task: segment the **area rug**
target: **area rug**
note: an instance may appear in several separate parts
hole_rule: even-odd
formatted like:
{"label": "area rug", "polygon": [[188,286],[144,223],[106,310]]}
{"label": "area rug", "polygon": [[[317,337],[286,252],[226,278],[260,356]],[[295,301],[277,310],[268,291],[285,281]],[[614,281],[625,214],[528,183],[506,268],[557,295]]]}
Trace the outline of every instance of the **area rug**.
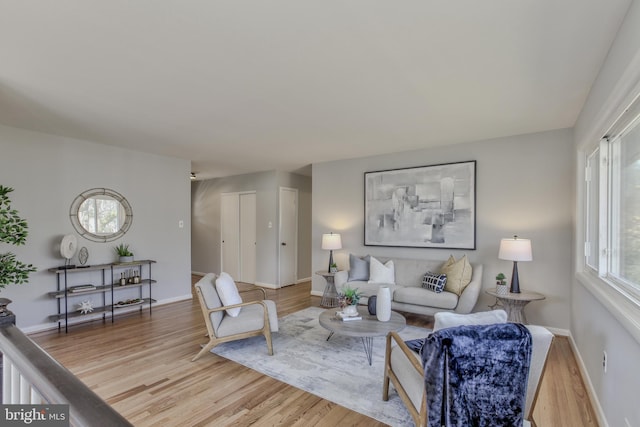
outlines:
{"label": "area rug", "polygon": [[[328,331],[318,324],[318,316],[324,309],[316,307],[311,307],[279,319],[279,332],[272,335],[274,355],[268,356],[264,337],[260,336],[222,344],[214,348],[212,352],[288,384],[392,426],[413,426],[412,418],[392,386],[388,402],[382,401],[382,388],[386,337],[374,338],[372,365],[368,364],[361,339],[335,335],[327,342]],[[406,340],[425,337],[430,330],[408,326],[398,333]]]}

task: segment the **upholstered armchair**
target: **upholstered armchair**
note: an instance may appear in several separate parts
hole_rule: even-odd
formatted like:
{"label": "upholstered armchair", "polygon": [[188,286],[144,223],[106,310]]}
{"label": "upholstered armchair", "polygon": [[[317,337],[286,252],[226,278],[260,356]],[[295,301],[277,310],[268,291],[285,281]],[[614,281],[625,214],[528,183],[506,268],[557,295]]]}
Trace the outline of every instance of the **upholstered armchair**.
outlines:
{"label": "upholstered armchair", "polygon": [[[383,400],[389,400],[389,386],[391,382],[413,418],[416,426],[427,426],[427,404],[424,372],[420,355],[409,348],[397,333],[393,332],[387,335],[385,365],[383,387]],[[532,415],[540,384],[553,336],[546,328],[540,326],[526,325],[532,337],[532,347],[526,394],[524,417],[525,421],[524,425],[535,426]],[[447,327],[467,325],[488,325],[496,323],[505,323],[507,317],[506,312],[499,310],[464,315],[442,312],[435,315],[434,331]]]}
{"label": "upholstered armchair", "polygon": [[[209,341],[191,361],[196,360],[220,343],[237,340],[260,335],[264,335],[269,355],[273,355],[273,349],[271,333],[278,331],[278,320],[275,302],[266,299],[266,292],[261,288],[252,289],[243,292],[262,292],[262,300],[242,302],[235,304],[223,305],[220,295],[215,286],[217,276],[213,273],[209,273],[195,284],[195,289],[203,314],[207,330]],[[229,311],[235,315],[230,315]]]}

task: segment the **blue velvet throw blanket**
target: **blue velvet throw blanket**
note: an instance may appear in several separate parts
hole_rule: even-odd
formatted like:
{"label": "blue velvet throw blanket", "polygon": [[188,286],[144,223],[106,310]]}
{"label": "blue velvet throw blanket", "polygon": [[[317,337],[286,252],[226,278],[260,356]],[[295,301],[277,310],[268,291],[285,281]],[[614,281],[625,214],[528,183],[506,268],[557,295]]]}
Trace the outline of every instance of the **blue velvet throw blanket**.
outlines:
{"label": "blue velvet throw blanket", "polygon": [[464,326],[442,329],[427,337],[421,350],[421,355],[425,373],[425,378],[429,427],[505,426],[523,426],[528,375],[530,363],[532,338],[526,326],[515,323],[503,324]]}

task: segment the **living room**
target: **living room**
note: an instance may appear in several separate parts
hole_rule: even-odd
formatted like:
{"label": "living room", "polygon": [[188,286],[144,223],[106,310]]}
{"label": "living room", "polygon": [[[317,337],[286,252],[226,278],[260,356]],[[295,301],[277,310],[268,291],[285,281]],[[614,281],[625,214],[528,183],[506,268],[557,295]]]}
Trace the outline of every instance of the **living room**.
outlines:
{"label": "living room", "polygon": [[[640,314],[621,309],[615,298],[594,290],[575,277],[581,262],[583,189],[581,183],[584,149],[598,139],[629,94],[635,93],[640,66],[640,3],[631,0],[628,11],[619,16],[619,29],[610,40],[592,41],[608,46],[573,125],[549,129],[469,138],[450,145],[417,146],[411,149],[352,155],[344,142],[344,157],[308,162],[312,164],[308,240],[299,256],[298,279],[312,279],[312,295],[321,295],[326,282],[313,272],[326,268],[327,252],[321,249],[321,235],[332,231],[341,233],[343,249],[334,252],[339,269],[347,268],[348,254],[445,259],[452,253],[456,256],[466,254],[474,261],[484,265],[483,289],[492,287],[495,273],[510,273],[511,263],[497,258],[500,239],[516,234],[532,240],[534,260],[519,264],[522,287],[545,295],[546,299],[526,306],[530,323],[546,326],[559,334],[571,336],[589,389],[593,392],[602,425],[640,425],[640,415],[635,400],[640,373],[634,366],[640,355],[637,327],[632,325]],[[197,189],[222,178],[201,178],[194,184],[188,178],[193,169],[193,160],[136,148],[98,143],[104,139],[117,140],[118,134],[108,132],[109,121],[98,129],[83,128],[81,123],[69,137],[55,133],[63,118],[52,116],[38,99],[22,98],[19,86],[12,85],[10,76],[0,80],[0,147],[0,184],[14,188],[12,203],[29,222],[29,235],[26,246],[12,248],[19,258],[38,267],[27,285],[11,285],[2,290],[2,296],[12,300],[10,307],[17,316],[17,325],[27,334],[56,326],[47,317],[56,311],[55,302],[46,295],[56,287],[55,278],[47,269],[64,264],[57,248],[63,236],[74,232],[69,219],[69,206],[77,195],[90,188],[111,188],[123,194],[133,206],[133,226],[120,241],[105,244],[79,239],[80,245],[88,248],[90,265],[114,261],[113,245],[122,242],[129,244],[137,259],[154,258],[155,298],[163,305],[191,299],[191,272],[220,271],[219,253],[194,253],[194,242],[206,235],[214,242],[220,235],[214,220],[201,217],[206,201],[193,196]],[[375,247],[363,245],[364,172],[457,162],[470,160],[477,161],[476,216],[476,250],[455,250]],[[268,221],[278,222],[275,208],[259,227],[278,244]],[[475,311],[487,310],[493,299],[482,291]],[[275,258],[267,265],[271,275],[261,281],[277,285]],[[607,351],[609,370],[605,373],[602,368],[603,351]],[[464,103],[467,92],[456,94],[455,103]],[[546,64],[562,74],[562,65]],[[553,105],[548,105],[549,114],[560,114]],[[267,147],[260,155],[271,154]]]}

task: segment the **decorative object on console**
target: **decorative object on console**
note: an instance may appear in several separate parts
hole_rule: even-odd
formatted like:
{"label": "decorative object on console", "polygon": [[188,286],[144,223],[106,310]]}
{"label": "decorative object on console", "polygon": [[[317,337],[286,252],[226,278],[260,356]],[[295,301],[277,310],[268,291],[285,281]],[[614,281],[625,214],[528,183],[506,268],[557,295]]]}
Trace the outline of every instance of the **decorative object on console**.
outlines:
{"label": "decorative object on console", "polygon": [[463,162],[372,172],[365,172],[365,221],[364,244],[376,246],[417,247],[459,249],[475,249],[475,189],[476,161]]}
{"label": "decorative object on console", "polygon": [[505,276],[502,272],[497,275],[496,276],[496,292],[499,294],[503,295],[507,294],[508,290],[507,284],[505,278],[507,278]]}
{"label": "decorative object on console", "polygon": [[65,258],[65,264],[63,268],[75,268],[75,265],[70,264],[71,260],[75,254],[77,249],[77,239],[73,234],[68,234],[63,237],[60,244],[60,253],[63,258]]}
{"label": "decorative object on console", "polygon": [[337,264],[335,263],[331,264],[330,267],[329,272],[332,273],[336,273],[338,271]]}
{"label": "decorative object on console", "polygon": [[121,243],[121,244],[117,246],[114,248],[116,252],[119,256],[119,262],[122,263],[132,262],[134,260],[133,258],[133,254],[129,249],[129,245],[127,244]]}
{"label": "decorative object on console", "polygon": [[376,316],[378,320],[382,322],[386,322],[390,320],[391,316],[391,294],[389,286],[380,286],[378,290],[376,302]]}
{"label": "decorative object on console", "polygon": [[86,264],[88,260],[89,254],[88,250],[87,248],[83,246],[79,251],[78,255],[78,259],[80,264],[80,267],[88,267]]}
{"label": "decorative object on console", "polygon": [[78,310],[83,314],[88,314],[88,313],[93,311],[93,304],[91,300],[85,300],[78,304]]}
{"label": "decorative object on console", "polygon": [[322,239],[322,250],[329,250],[330,252],[328,272],[332,272],[331,270],[331,266],[334,265],[333,256],[333,250],[338,250],[342,248],[341,239],[340,234],[334,233],[330,233],[326,234],[323,234]]}
{"label": "decorative object on console", "polygon": [[498,257],[499,259],[513,261],[513,268],[510,292],[515,293],[520,293],[519,281],[517,263],[519,261],[532,261],[532,251],[531,240],[519,238],[515,234],[513,238],[506,238],[501,240]]}

